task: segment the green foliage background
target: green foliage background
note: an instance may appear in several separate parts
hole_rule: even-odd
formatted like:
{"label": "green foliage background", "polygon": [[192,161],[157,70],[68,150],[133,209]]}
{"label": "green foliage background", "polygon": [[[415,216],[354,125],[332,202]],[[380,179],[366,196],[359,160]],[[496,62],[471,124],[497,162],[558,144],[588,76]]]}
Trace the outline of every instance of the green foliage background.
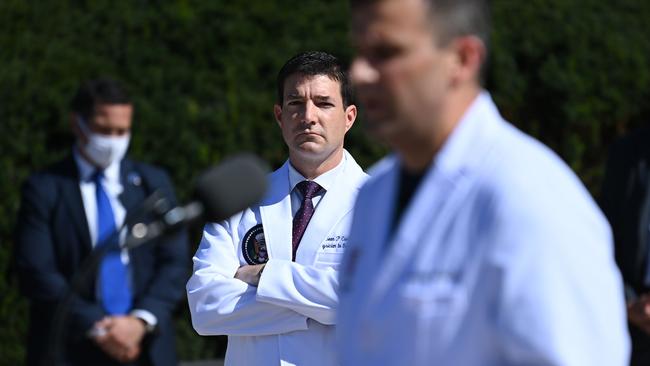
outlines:
{"label": "green foliage background", "polygon": [[[272,116],[276,72],[293,53],[309,49],[327,50],[348,61],[353,53],[348,43],[349,13],[346,1],[287,0],[212,1],[188,0],[148,1],[1,0],[0,9],[0,223],[0,364],[21,364],[27,311],[8,269],[20,185],[29,173],[66,155],[73,141],[69,132],[67,104],[79,83],[86,78],[108,75],[125,82],[135,99],[136,109],[131,156],[168,168],[182,201],[188,200],[193,180],[199,172],[232,153],[245,150],[259,154],[273,166],[279,166],[287,154]],[[487,85],[503,113],[509,120],[549,145],[569,163],[596,195],[608,145],[617,135],[650,121],[650,36],[646,22],[650,19],[650,2],[642,0],[603,1],[599,0],[493,0],[494,27]],[[178,348],[183,360],[215,357],[223,352],[224,338],[197,337],[190,325],[185,307],[178,314]],[[385,153],[385,149],[366,139],[358,125],[348,137],[347,146],[365,168]],[[201,228],[192,229],[193,243],[197,240]]]}

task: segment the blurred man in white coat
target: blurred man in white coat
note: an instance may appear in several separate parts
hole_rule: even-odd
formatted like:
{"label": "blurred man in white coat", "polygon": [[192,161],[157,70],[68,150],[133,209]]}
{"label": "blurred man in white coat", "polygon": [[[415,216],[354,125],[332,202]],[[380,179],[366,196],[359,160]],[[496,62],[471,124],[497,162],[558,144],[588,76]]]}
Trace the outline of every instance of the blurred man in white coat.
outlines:
{"label": "blurred man in white coat", "polygon": [[226,365],[335,365],[337,358],[335,351],[335,312],[338,302],[338,267],[346,245],[354,200],[366,175],[343,146],[345,135],[356,119],[357,111],[351,100],[347,77],[337,59],[323,52],[306,52],[298,55],[287,62],[278,74],[278,102],[274,109],[275,116],[289,150],[289,160],[269,176],[269,191],[261,202],[226,221],[207,225],[199,248],[194,258],[194,273],[186,286],[194,329],[201,335],[228,335]]}
{"label": "blurred man in white coat", "polygon": [[621,279],[613,260],[611,236],[609,225],[580,181],[552,151],[503,120],[489,94],[480,87],[480,74],[487,52],[489,26],[486,0],[352,0],[352,38],[358,51],[350,70],[351,80],[366,114],[369,131],[396,152],[378,164],[359,194],[345,258],[341,267],[338,333],[343,365],[449,365],[458,366],[525,365],[622,366],[627,363],[629,348]]}

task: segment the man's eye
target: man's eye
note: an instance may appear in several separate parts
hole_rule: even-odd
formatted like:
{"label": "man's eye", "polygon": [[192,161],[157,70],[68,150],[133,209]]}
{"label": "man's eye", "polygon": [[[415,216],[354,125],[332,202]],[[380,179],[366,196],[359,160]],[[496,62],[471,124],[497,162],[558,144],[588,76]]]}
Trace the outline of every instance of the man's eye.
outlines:
{"label": "man's eye", "polygon": [[106,127],[98,127],[94,129],[93,128],[93,132],[95,132],[99,134],[106,135],[110,135],[112,131],[110,128]]}
{"label": "man's eye", "polygon": [[295,106],[303,104],[301,103],[303,102],[296,100],[291,100],[293,101],[289,101],[288,100],[287,105],[291,106]]}
{"label": "man's eye", "polygon": [[397,47],[382,46],[374,49],[372,51],[369,58],[376,62],[379,61],[386,61],[396,56],[401,52]]}

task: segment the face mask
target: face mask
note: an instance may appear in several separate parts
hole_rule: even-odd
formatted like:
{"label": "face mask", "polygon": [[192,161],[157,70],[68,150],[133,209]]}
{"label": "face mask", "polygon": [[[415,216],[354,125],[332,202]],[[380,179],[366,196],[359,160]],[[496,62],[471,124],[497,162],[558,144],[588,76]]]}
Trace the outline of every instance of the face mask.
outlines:
{"label": "face mask", "polygon": [[130,137],[128,133],[123,136],[110,136],[94,133],[90,130],[82,119],[78,117],[77,122],[80,129],[87,139],[87,144],[83,146],[78,143],[79,147],[94,164],[103,169],[109,166],[112,162],[121,160],[125,155],[129,145]]}

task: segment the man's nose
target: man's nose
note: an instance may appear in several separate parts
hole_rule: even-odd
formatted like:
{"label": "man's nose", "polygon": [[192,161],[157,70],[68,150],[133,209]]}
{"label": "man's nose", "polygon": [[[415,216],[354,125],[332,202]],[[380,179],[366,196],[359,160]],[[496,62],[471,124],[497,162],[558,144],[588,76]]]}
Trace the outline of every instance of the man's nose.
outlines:
{"label": "man's nose", "polygon": [[302,115],[302,120],[304,123],[311,124],[315,123],[317,119],[317,107],[312,101],[308,100],[304,105],[304,107]]}

